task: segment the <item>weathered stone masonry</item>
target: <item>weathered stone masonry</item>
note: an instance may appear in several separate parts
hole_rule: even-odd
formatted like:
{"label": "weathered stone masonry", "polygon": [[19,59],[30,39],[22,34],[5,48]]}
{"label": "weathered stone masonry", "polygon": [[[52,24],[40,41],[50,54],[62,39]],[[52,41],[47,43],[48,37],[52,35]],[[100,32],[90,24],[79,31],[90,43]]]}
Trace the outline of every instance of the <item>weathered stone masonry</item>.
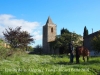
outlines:
{"label": "weathered stone masonry", "polygon": [[[56,37],[56,24],[53,23],[50,17],[48,17],[46,24],[43,26],[43,53],[45,53],[45,54],[50,54],[52,52],[50,51],[49,42],[54,41]],[[53,51],[53,50],[52,51]],[[52,53],[53,53],[53,52]]]}

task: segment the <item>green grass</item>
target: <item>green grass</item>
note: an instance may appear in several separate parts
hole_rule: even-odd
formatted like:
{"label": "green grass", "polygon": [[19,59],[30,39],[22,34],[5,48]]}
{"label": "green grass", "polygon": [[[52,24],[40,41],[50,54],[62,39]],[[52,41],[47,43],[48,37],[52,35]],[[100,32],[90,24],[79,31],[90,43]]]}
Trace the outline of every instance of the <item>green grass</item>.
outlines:
{"label": "green grass", "polygon": [[13,55],[14,56],[9,57],[6,59],[1,60],[0,63],[0,75],[100,75],[100,57],[90,57],[90,58],[89,62],[85,62],[85,64],[82,59],[81,57],[80,59],[80,64],[75,64],[75,60],[74,58],[74,63],[70,64],[69,61],[69,57],[65,55],[61,56],[55,55],[30,55],[23,53],[17,54],[17,53]]}

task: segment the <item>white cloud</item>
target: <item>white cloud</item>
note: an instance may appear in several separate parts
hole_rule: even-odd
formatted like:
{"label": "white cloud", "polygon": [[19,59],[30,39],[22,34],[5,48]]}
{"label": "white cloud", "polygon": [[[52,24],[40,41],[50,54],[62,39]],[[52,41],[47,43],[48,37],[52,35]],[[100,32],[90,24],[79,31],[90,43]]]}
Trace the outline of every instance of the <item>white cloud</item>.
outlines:
{"label": "white cloud", "polygon": [[38,36],[34,36],[34,38],[38,40],[42,38],[42,35],[38,35],[40,32],[41,31],[36,31],[38,32],[34,32],[33,35],[37,35]]}
{"label": "white cloud", "polygon": [[41,26],[39,22],[32,22],[26,21],[23,19],[17,19],[15,16],[7,14],[1,14],[0,17],[0,36],[3,36],[2,32],[5,31],[5,27],[7,29],[9,27],[10,27],[14,28],[18,26],[22,26],[22,30],[28,31],[32,36],[33,34],[33,38],[37,40],[41,40],[42,38],[41,30]]}

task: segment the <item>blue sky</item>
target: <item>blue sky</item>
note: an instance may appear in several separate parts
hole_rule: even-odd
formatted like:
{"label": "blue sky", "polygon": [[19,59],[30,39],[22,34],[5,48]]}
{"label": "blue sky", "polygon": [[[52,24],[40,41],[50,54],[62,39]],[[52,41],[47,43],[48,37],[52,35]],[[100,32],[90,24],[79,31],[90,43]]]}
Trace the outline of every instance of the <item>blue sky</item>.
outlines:
{"label": "blue sky", "polygon": [[39,44],[42,45],[42,26],[46,23],[48,16],[50,16],[52,20],[57,26],[57,33],[59,36],[60,32],[60,31],[63,27],[68,29],[68,30],[73,32],[74,31],[78,34],[84,35],[83,34],[83,30],[85,25],[89,31],[89,34],[93,33],[92,32],[92,27],[94,32],[100,30],[99,25],[100,27],[100,0],[0,0],[0,36],[2,36],[2,31],[6,30],[4,29],[10,27],[22,26],[23,31],[24,30],[27,30],[31,35],[35,35],[32,37],[35,38],[35,44],[32,45],[35,46]]}

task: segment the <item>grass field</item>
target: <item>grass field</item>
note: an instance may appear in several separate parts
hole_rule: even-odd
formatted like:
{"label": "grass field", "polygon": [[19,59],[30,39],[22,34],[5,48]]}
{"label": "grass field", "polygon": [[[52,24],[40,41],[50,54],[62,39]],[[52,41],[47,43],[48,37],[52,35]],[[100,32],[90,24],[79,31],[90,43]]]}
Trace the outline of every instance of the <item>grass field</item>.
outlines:
{"label": "grass field", "polygon": [[75,64],[75,60],[74,58],[74,63],[70,64],[69,61],[69,57],[65,55],[60,56],[58,55],[31,55],[23,53],[17,54],[17,53],[12,56],[5,59],[0,60],[0,75],[100,75],[100,57],[90,57],[90,58],[89,62],[85,62],[85,64],[82,59],[83,58],[80,58],[80,62],[82,63],[78,64]]}

